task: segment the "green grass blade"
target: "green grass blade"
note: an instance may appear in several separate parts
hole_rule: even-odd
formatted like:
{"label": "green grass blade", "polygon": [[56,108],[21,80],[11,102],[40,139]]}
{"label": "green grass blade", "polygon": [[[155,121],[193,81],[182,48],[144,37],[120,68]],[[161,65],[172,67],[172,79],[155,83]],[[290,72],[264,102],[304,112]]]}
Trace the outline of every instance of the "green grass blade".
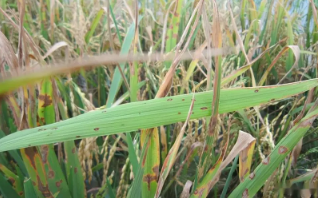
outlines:
{"label": "green grass blade", "polygon": [[230,172],[228,176],[225,184],[221,194],[220,198],[225,198],[227,191],[229,187],[230,183],[232,179],[232,176],[237,166],[238,156],[236,156],[232,165]]}
{"label": "green grass blade", "polygon": [[[141,144],[143,148],[147,147],[146,159],[141,162],[144,163],[143,168],[144,168],[142,180],[142,197],[154,197],[155,195],[158,183],[159,172],[160,160],[159,141],[159,137],[158,128],[156,127],[152,129],[143,130],[141,133]],[[145,143],[148,137],[149,137],[149,142]]]}
{"label": "green grass blade", "polygon": [[[116,68],[112,79],[112,82],[109,93],[106,105],[107,107],[111,107],[114,101],[118,91],[120,87],[123,80],[119,70],[117,66]],[[120,52],[122,54],[127,54],[129,51],[134,38],[135,30],[135,24],[133,23],[129,27]],[[123,72],[125,65],[124,63],[119,65],[121,66],[120,67]]]}
{"label": "green grass blade", "polygon": [[318,114],[318,109],[316,108],[315,110],[305,116],[298,124],[294,126],[284,138],[278,143],[269,156],[267,156],[259,166],[251,173],[249,177],[245,179],[245,181],[240,184],[231,194],[228,198],[241,197],[253,197],[259,190],[263,186],[265,182],[280,164],[285,158],[289,154],[299,141],[306,133],[311,126],[313,121],[317,118]]}
{"label": "green grass blade", "polygon": [[64,143],[64,147],[67,158],[66,165],[66,171],[68,175],[68,181],[72,197],[84,198],[85,196],[85,186],[82,171],[79,160],[77,155],[77,151],[75,145],[73,141],[69,141]]}
{"label": "green grass blade", "polygon": [[0,169],[6,177],[12,184],[13,188],[19,196],[19,197],[23,197],[24,195],[23,186],[22,184],[24,183],[19,182],[24,179],[22,178],[18,178],[20,177],[16,175],[6,167],[1,164],[0,165]]}
{"label": "green grass blade", "polygon": [[[139,129],[145,129],[174,123],[184,121],[192,98],[191,94],[182,95],[137,102],[117,106],[113,108],[95,110],[67,120],[48,125],[16,132],[0,139],[0,152],[3,151],[32,146],[72,140],[88,137],[107,135],[125,132],[137,131]],[[290,97],[318,86],[317,78],[311,80],[281,85],[247,88],[237,88],[221,90],[219,106],[219,112],[220,114],[260,105],[268,102]],[[211,103],[213,95],[213,91],[208,91],[195,94],[196,101],[194,105],[193,114],[190,119],[195,119],[211,115]]]}
{"label": "green grass blade", "polygon": [[43,81],[41,85],[41,90],[38,99],[39,99],[38,106],[38,112],[39,120],[38,120],[41,125],[47,124],[51,124],[55,122],[55,113],[53,103],[53,93],[52,84],[51,80],[47,79]]}
{"label": "green grass blade", "polygon": [[32,198],[37,197],[37,196],[34,189],[32,184],[32,180],[29,178],[30,179],[26,179],[24,182],[24,188],[25,194],[25,198]]}
{"label": "green grass blade", "polygon": [[32,181],[33,186],[34,186],[37,197],[48,197],[53,198],[53,196],[50,191],[48,183],[47,176],[41,156],[36,147],[31,147],[29,148],[21,149],[21,153],[22,157],[27,169],[28,173],[29,174]]}
{"label": "green grass blade", "polygon": [[138,167],[139,165],[137,157],[134,146],[133,147],[133,143],[132,138],[130,133],[126,133],[127,142],[129,151],[129,159],[132,166],[134,175],[137,175]]}
{"label": "green grass blade", "polygon": [[[143,146],[142,149],[140,159],[140,164],[139,164],[137,173],[135,176],[135,178],[132,184],[132,186],[128,193],[128,198],[142,197],[142,182],[144,170],[144,165],[145,158],[147,154],[148,150],[148,146]],[[146,136],[145,141],[144,139],[144,144],[147,145],[148,145],[149,140],[149,136]]]}
{"label": "green grass blade", "polygon": [[6,198],[14,198],[19,197],[19,196],[9,183],[3,175],[4,174],[0,173],[0,191],[3,197]]}
{"label": "green grass blade", "polygon": [[[165,50],[167,53],[173,50],[176,46],[178,36],[179,26],[181,15],[181,9],[183,5],[183,0],[177,0],[175,1],[174,10],[171,16],[171,21],[168,27],[167,36],[166,46],[166,50]],[[166,69],[170,68],[171,62],[166,62],[165,65]]]}
{"label": "green grass blade", "polygon": [[91,26],[89,30],[85,36],[85,42],[88,43],[90,39],[93,35],[99,22],[100,22],[100,20],[104,13],[104,10],[102,9],[100,10],[99,10],[97,14],[96,15],[96,16],[92,22]]}
{"label": "green grass blade", "polygon": [[[27,171],[24,164],[22,159],[18,151],[16,150],[13,150],[9,151],[9,153],[11,156],[15,161],[18,165],[21,170],[26,177],[27,175]],[[5,137],[5,135],[3,131],[1,129],[0,131],[0,138]]]}

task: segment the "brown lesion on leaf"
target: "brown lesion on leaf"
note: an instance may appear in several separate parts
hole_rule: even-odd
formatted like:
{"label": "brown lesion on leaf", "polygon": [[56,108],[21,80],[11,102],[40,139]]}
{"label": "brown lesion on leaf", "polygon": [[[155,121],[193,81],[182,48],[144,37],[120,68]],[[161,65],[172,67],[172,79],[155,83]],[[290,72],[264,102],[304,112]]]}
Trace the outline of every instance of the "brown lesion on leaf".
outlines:
{"label": "brown lesion on leaf", "polygon": [[161,150],[162,152],[166,150],[166,144],[162,143],[161,144]]}
{"label": "brown lesion on leaf", "polygon": [[265,158],[262,162],[262,164],[267,165],[268,165],[270,161],[270,157]]}
{"label": "brown lesion on leaf", "polygon": [[58,187],[58,189],[63,181],[62,180],[61,178],[61,180],[56,182],[56,187]]}
{"label": "brown lesion on leaf", "polygon": [[100,129],[98,128],[94,128],[94,131],[98,131]]}
{"label": "brown lesion on leaf", "polygon": [[255,174],[253,171],[249,176],[249,177],[252,181],[253,178],[254,180]]}
{"label": "brown lesion on leaf", "polygon": [[174,99],[170,98],[168,99],[166,100],[168,101],[172,101]]}
{"label": "brown lesion on leaf", "polygon": [[48,153],[49,149],[47,145],[42,145],[44,146],[41,146],[42,161],[45,165],[46,164],[48,159]]}
{"label": "brown lesion on leaf", "polygon": [[157,180],[157,176],[155,175],[147,174],[143,176],[143,181],[147,183],[148,189],[150,192],[150,184],[153,180],[155,183]]}
{"label": "brown lesion on leaf", "polygon": [[258,93],[260,91],[257,89],[253,92]]}
{"label": "brown lesion on leaf", "polygon": [[178,37],[178,34],[173,34],[172,38],[173,37],[175,39],[179,38]]}
{"label": "brown lesion on leaf", "polygon": [[53,170],[49,170],[48,174],[48,178],[50,178],[51,179],[55,177],[55,172]]}
{"label": "brown lesion on leaf", "polygon": [[27,158],[30,162],[34,170],[35,169],[36,169],[35,161],[35,157],[38,153],[37,149],[34,147],[27,147],[29,148],[25,148],[25,153]]}
{"label": "brown lesion on leaf", "polygon": [[43,185],[43,184],[40,179],[39,175],[37,175],[37,182],[39,191],[41,192],[44,197],[49,198],[53,198],[53,196],[50,191],[48,185],[49,184]]}
{"label": "brown lesion on leaf", "polygon": [[159,177],[159,166],[157,165],[152,168],[152,169],[154,173],[155,173],[157,178]]}
{"label": "brown lesion on leaf", "polygon": [[24,194],[23,190],[22,192],[21,190],[18,194],[20,195],[18,196],[23,196]]}
{"label": "brown lesion on leaf", "polygon": [[242,194],[242,198],[248,198],[249,197],[248,193],[248,189],[245,189],[243,193]]}
{"label": "brown lesion on leaf", "polygon": [[205,107],[201,107],[200,109],[203,110],[207,110],[209,108]]}
{"label": "brown lesion on leaf", "polygon": [[10,177],[8,179],[14,188],[15,186],[16,188],[16,182],[14,178]]}
{"label": "brown lesion on leaf", "polygon": [[242,157],[242,161],[243,163],[247,161],[247,157],[246,155],[243,159]]}
{"label": "brown lesion on leaf", "polygon": [[72,147],[72,153],[75,154],[76,150],[75,146],[73,149]]}
{"label": "brown lesion on leaf", "polygon": [[200,189],[196,189],[194,192],[194,195],[198,196],[197,195],[199,196],[197,197],[202,197],[204,190],[203,188],[198,188]]}
{"label": "brown lesion on leaf", "polygon": [[74,173],[77,173],[78,170],[76,166],[74,169]]}
{"label": "brown lesion on leaf", "polygon": [[278,150],[278,153],[281,154],[285,154],[288,150],[288,148],[284,146],[280,146]]}
{"label": "brown lesion on leaf", "polygon": [[244,173],[245,176],[249,171],[249,168],[246,168],[245,172]]}
{"label": "brown lesion on leaf", "polygon": [[76,138],[80,138],[82,136],[76,136]]}
{"label": "brown lesion on leaf", "polygon": [[43,103],[42,107],[46,107],[52,104],[52,100],[50,96],[46,94],[42,95],[39,95],[39,100],[43,101]]}
{"label": "brown lesion on leaf", "polygon": [[40,128],[42,129],[38,129],[38,131],[45,131],[47,129],[44,128]]}
{"label": "brown lesion on leaf", "polygon": [[182,99],[182,101],[185,101],[185,99]]}

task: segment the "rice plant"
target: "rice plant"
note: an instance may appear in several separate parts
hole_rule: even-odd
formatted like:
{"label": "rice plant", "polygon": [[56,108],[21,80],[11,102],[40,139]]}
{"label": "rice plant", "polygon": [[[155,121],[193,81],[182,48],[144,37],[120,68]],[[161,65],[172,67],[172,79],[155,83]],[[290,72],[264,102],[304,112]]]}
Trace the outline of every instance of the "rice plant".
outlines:
{"label": "rice plant", "polygon": [[318,24],[316,0],[301,1],[277,0],[206,1],[202,0],[134,1],[130,0],[82,1],[63,0],[25,1],[1,0],[0,12],[0,198],[26,197],[82,198],[123,197],[139,198],[190,197],[314,197],[318,196],[317,163],[317,120],[318,114],[317,31]]}

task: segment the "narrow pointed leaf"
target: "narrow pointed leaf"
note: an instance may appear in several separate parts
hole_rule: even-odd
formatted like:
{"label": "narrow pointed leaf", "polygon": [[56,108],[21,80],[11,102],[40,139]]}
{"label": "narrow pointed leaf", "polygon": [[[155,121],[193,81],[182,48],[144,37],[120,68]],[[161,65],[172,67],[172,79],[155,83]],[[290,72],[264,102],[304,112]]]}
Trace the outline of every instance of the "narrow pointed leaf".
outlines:
{"label": "narrow pointed leaf", "polygon": [[[16,132],[0,139],[0,152],[20,148],[78,139],[88,137],[107,135],[124,132],[128,132],[170,124],[182,121],[184,121],[192,98],[191,94],[182,95],[137,102],[117,106],[113,108],[95,110],[67,120],[48,125],[22,131]],[[237,88],[221,90],[220,99],[219,113],[230,112],[267,103],[273,101],[293,96],[318,86],[317,78],[311,80],[281,85],[247,88]],[[196,104],[190,119],[195,119],[211,115],[211,105],[213,94],[212,90],[195,94]]]}

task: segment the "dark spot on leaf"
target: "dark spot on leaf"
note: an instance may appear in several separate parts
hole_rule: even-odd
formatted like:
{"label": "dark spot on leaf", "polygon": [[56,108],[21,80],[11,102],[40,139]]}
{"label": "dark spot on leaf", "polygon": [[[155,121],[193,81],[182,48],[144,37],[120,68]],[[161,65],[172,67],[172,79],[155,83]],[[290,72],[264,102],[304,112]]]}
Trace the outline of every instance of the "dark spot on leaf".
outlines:
{"label": "dark spot on leaf", "polygon": [[11,177],[7,179],[10,181],[13,186],[15,186],[15,180]]}
{"label": "dark spot on leaf", "polygon": [[72,150],[73,155],[76,151],[76,150],[75,146]]}
{"label": "dark spot on leaf", "polygon": [[268,165],[270,161],[270,157],[265,158],[262,162],[262,164],[267,165]]}
{"label": "dark spot on leaf", "polygon": [[52,195],[49,189],[48,184],[48,182],[46,185],[42,185],[44,184],[42,183],[40,178],[38,174],[37,176],[38,186],[39,191],[42,193],[44,197],[52,197]]}
{"label": "dark spot on leaf", "polygon": [[106,113],[108,111],[105,110],[103,111],[102,112],[102,113]]}
{"label": "dark spot on leaf", "polygon": [[45,165],[47,163],[48,153],[49,149],[47,145],[42,145],[44,146],[41,146],[42,161]]}
{"label": "dark spot on leaf", "polygon": [[242,198],[248,198],[249,194],[248,196],[248,189],[245,189],[242,195]]}
{"label": "dark spot on leaf", "polygon": [[156,175],[152,175],[148,174],[144,176],[143,177],[143,181],[146,182],[147,182],[148,189],[150,192],[150,184],[152,181],[156,181],[157,180],[157,176]]}
{"label": "dark spot on leaf", "polygon": [[58,181],[56,183],[57,188],[58,186],[59,188],[62,182],[62,180]]}
{"label": "dark spot on leaf", "polygon": [[260,91],[257,89],[253,92],[258,93]]}
{"label": "dark spot on leaf", "polygon": [[34,169],[36,169],[35,163],[35,159],[36,155],[39,155],[37,149],[34,147],[28,147],[30,148],[26,148],[25,151],[27,157]]}
{"label": "dark spot on leaf", "polygon": [[155,174],[156,174],[157,178],[159,177],[159,166],[157,165],[152,168],[154,169],[152,169]]}
{"label": "dark spot on leaf", "polygon": [[166,100],[168,101],[172,101],[174,99],[170,98],[168,99]]}
{"label": "dark spot on leaf", "polygon": [[200,109],[203,110],[207,110],[209,108],[205,107],[201,107]]}
{"label": "dark spot on leaf", "polygon": [[74,168],[74,173],[77,173],[78,169],[77,171],[77,167]]}
{"label": "dark spot on leaf", "polygon": [[22,192],[21,190],[18,194],[21,196],[24,194],[23,190]]}
{"label": "dark spot on leaf", "polygon": [[42,128],[40,129],[37,130],[39,131],[45,131],[47,129]]}
{"label": "dark spot on leaf", "polygon": [[42,100],[43,102],[43,103],[42,107],[46,107],[52,104],[52,100],[50,96],[46,94],[44,95],[39,95],[39,100]]}
{"label": "dark spot on leaf", "polygon": [[100,129],[98,128],[94,128],[95,131],[98,131]]}
{"label": "dark spot on leaf", "polygon": [[178,112],[178,114],[181,114],[181,112]]}
{"label": "dark spot on leaf", "polygon": [[185,101],[185,99],[182,99],[182,101]]}
{"label": "dark spot on leaf", "polygon": [[253,171],[249,176],[249,177],[252,181],[253,178],[254,180],[255,174]]}
{"label": "dark spot on leaf", "polygon": [[284,146],[280,146],[278,150],[279,155],[280,154],[283,154],[287,152],[288,150],[288,148]]}
{"label": "dark spot on leaf", "polygon": [[76,136],[76,138],[80,138],[82,136]]}
{"label": "dark spot on leaf", "polygon": [[274,102],[275,101],[274,97],[272,100],[271,98],[271,102]]}
{"label": "dark spot on leaf", "polygon": [[36,186],[36,184],[33,180],[32,182],[33,186]]}
{"label": "dark spot on leaf", "polygon": [[246,168],[244,175],[246,175],[248,173],[249,169],[250,168]]}
{"label": "dark spot on leaf", "polygon": [[51,169],[48,173],[48,178],[52,179],[53,177],[54,179],[55,174],[56,173],[52,170]]}

